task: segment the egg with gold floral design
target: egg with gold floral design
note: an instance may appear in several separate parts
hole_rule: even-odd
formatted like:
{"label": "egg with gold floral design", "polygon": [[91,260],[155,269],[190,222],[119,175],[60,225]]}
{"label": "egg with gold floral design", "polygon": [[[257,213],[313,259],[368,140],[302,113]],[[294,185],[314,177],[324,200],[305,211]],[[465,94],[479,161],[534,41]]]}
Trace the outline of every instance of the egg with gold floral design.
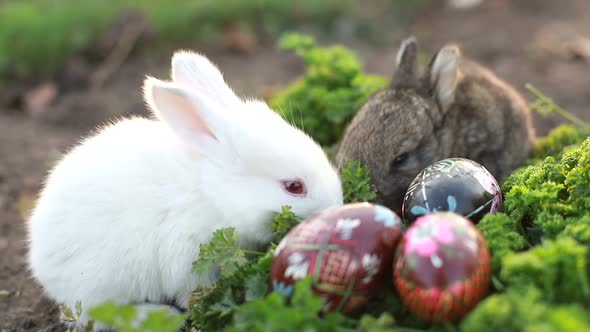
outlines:
{"label": "egg with gold floral design", "polygon": [[340,311],[346,313],[358,312],[375,292],[378,292],[391,268],[395,248],[402,235],[401,219],[393,212],[385,207],[368,203],[355,203],[328,209],[310,217],[293,228],[282,240],[276,248],[270,276],[272,289],[288,297],[293,293],[293,284],[299,280],[311,275],[313,291],[324,299],[325,306],[324,311]]}
{"label": "egg with gold floral design", "polygon": [[402,301],[409,310],[419,317],[433,322],[452,321],[464,316],[486,295],[490,284],[491,271],[489,251],[484,238],[478,230],[468,219],[451,212],[437,212],[420,217],[407,230],[397,248],[393,272],[396,289]]}

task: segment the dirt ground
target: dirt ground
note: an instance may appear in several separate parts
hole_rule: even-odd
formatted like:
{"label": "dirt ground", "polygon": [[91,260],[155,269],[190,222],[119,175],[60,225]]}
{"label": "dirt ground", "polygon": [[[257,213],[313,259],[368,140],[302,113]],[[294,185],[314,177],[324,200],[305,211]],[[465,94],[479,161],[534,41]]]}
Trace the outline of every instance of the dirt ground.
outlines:
{"label": "dirt ground", "polygon": [[[63,331],[58,324],[56,306],[44,297],[40,288],[29,277],[26,265],[25,225],[21,211],[26,211],[32,197],[39,189],[46,171],[59,155],[93,127],[110,118],[127,114],[146,114],[140,94],[141,83],[145,74],[163,78],[168,76],[169,51],[156,55],[140,55],[130,58],[98,92],[85,89],[65,89],[51,106],[32,112],[20,112],[0,104],[0,331]],[[529,101],[533,99],[523,86],[530,81],[563,107],[585,120],[590,121],[590,52],[587,38],[583,44],[581,37],[590,38],[590,22],[585,16],[590,10],[590,2],[585,0],[554,1],[550,0],[484,0],[483,4],[476,8],[461,10],[446,7],[444,1],[438,1],[417,16],[406,30],[406,35],[415,34],[421,47],[430,54],[449,41],[457,42],[462,46],[464,54],[477,60],[517,87]],[[249,55],[238,55],[218,45],[187,45],[206,54],[220,66],[229,82],[242,96],[265,95],[270,88],[285,85],[303,72],[300,61],[269,46],[258,47]],[[392,40],[390,45],[379,49],[363,46],[352,40],[349,45],[359,54],[369,72],[388,75],[392,72],[395,55],[399,40]],[[539,134],[544,134],[561,121],[555,118],[543,119],[535,114],[535,123]],[[0,91],[0,102],[3,96],[7,91]]]}

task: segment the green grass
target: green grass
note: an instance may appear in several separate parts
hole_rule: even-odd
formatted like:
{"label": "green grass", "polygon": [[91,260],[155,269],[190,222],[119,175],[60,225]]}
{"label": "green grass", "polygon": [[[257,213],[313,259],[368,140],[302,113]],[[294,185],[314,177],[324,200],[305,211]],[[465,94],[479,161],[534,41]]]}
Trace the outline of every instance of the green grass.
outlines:
{"label": "green grass", "polygon": [[276,36],[288,30],[324,35],[334,39],[342,38],[349,40],[356,37],[366,42],[381,44],[392,39],[392,32],[397,36],[413,15],[427,4],[427,0],[196,0],[0,0],[0,78],[38,78],[53,74],[62,65],[67,57],[90,46],[100,32],[107,29],[112,19],[126,9],[140,10],[147,16],[156,35],[157,45],[150,45],[151,49],[162,43],[172,45],[197,40],[220,40],[220,27],[230,22],[235,23]]}
{"label": "green grass", "polygon": [[107,24],[109,19],[115,12],[114,8],[103,4],[97,1],[89,2],[83,6],[68,6],[75,1],[11,1],[0,4],[0,72],[12,71],[21,74],[27,74],[33,71],[45,72],[54,68],[61,63],[66,55],[87,46],[99,30]]}
{"label": "green grass", "polygon": [[19,76],[42,76],[51,73],[62,64],[66,57],[89,46],[100,32],[107,28],[110,21],[125,9],[139,9],[148,17],[160,41],[173,43],[177,41],[216,38],[220,27],[229,22],[248,24],[272,33],[277,33],[289,26],[302,22],[312,22],[317,25],[326,27],[334,20],[351,8],[352,0],[303,0],[295,1],[273,0],[132,0],[91,0],[87,1],[67,0],[50,0],[22,1],[10,0],[0,3],[0,76],[10,73]]}

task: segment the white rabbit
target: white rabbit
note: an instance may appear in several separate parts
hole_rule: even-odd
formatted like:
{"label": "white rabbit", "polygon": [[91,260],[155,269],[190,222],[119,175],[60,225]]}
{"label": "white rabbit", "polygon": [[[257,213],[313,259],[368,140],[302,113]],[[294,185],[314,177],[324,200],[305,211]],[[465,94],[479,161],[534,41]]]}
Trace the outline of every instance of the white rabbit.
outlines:
{"label": "white rabbit", "polygon": [[235,227],[240,235],[240,245],[246,248],[269,241],[271,216],[289,204],[298,215],[306,216],[331,206],[342,204],[342,187],[336,172],[319,145],[301,131],[289,125],[263,102],[255,100],[242,101],[227,85],[218,69],[206,57],[182,50],[172,57],[172,83],[147,77],[144,87],[145,99],[157,119],[133,118],[121,120],[106,126],[71,150],[51,171],[29,222],[30,268],[33,275],[55,301],[74,307],[79,300],[83,307],[82,325],[89,319],[85,310],[107,301],[153,308],[153,304],[170,304],[185,310],[192,290],[196,285],[210,285],[215,277],[194,275],[190,265],[198,253],[199,245],[207,241],[215,230],[224,227]]}

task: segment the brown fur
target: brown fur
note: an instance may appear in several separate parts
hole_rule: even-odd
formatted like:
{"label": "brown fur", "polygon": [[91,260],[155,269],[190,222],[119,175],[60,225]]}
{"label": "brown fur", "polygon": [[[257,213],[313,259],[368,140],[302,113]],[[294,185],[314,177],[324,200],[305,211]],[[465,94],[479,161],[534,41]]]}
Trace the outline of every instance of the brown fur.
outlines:
{"label": "brown fur", "polygon": [[[369,167],[373,182],[378,190],[377,202],[385,205],[399,213],[405,192],[410,183],[423,168],[439,160],[452,157],[463,157],[482,163],[499,181],[520,165],[531,155],[534,133],[530,112],[525,101],[515,90],[488,70],[473,62],[460,57],[459,50],[454,46],[447,46],[434,56],[422,78],[414,78],[416,47],[414,38],[408,38],[398,53],[398,72],[404,75],[393,80],[391,87],[372,96],[359,111],[349,125],[337,149],[335,159],[339,168],[346,160],[357,160]],[[442,53],[441,59],[457,59],[457,62],[447,61],[449,67],[457,70],[436,71],[435,59]],[[403,161],[393,165],[394,159],[404,153],[408,156]],[[440,91],[452,91],[446,98]],[[437,84],[447,84],[443,88]]]}

